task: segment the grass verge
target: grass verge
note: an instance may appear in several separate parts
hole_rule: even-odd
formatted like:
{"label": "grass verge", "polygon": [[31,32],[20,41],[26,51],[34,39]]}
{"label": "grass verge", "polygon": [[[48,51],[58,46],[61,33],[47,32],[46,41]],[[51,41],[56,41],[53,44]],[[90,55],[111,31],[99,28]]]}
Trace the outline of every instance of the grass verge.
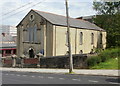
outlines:
{"label": "grass verge", "polygon": [[112,49],[107,49],[101,52],[101,54],[100,52],[98,56],[93,56],[87,59],[87,64],[90,69],[120,69],[120,64],[119,66],[120,58],[120,48],[114,48]]}
{"label": "grass verge", "polygon": [[106,61],[107,62],[102,62],[94,66],[90,67],[90,69],[120,69],[119,67],[120,65],[118,63],[118,58],[113,58]]}

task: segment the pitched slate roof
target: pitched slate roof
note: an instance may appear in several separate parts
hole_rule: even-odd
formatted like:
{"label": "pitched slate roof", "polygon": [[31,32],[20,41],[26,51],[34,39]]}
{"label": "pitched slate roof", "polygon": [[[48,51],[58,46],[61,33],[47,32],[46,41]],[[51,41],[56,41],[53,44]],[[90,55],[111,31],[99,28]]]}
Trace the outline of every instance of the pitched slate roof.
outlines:
{"label": "pitched slate roof", "polygon": [[8,48],[16,47],[16,43],[14,41],[13,37],[10,35],[6,35],[4,38],[4,36],[0,34],[0,48],[3,47],[1,48],[5,47],[3,48],[8,47],[6,48],[10,47]]}
{"label": "pitched slate roof", "polygon": [[[41,11],[35,10],[32,9],[30,12],[33,11],[44,18],[48,21],[54,25],[63,26],[67,26],[66,19],[66,17],[64,16],[58,15],[51,13]],[[78,28],[83,29],[95,30],[102,31],[106,31],[96,25],[84,20],[77,19],[73,18],[69,18],[70,27]],[[19,25],[24,19],[17,25],[18,28]]]}
{"label": "pitched slate roof", "polygon": [[[34,11],[43,17],[50,22],[55,25],[67,26],[66,19],[66,17],[64,16],[54,14],[40,11],[36,10],[32,10]],[[70,26],[72,27],[79,28],[83,29],[82,28],[86,29],[99,30],[104,31],[104,30],[96,25],[84,20],[77,19],[73,18],[69,18]]]}

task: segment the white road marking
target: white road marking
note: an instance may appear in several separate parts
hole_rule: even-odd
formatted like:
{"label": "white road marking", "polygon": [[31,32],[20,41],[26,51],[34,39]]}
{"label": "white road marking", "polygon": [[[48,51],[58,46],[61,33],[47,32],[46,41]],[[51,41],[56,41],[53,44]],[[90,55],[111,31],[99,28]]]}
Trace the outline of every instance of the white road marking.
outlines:
{"label": "white road marking", "polygon": [[63,78],[58,78],[61,80],[66,80]]}
{"label": "white road marking", "polygon": [[21,75],[16,75],[19,76]]}
{"label": "white road marking", "polygon": [[120,83],[109,82],[111,84],[118,84]]}
{"label": "white road marking", "polygon": [[93,80],[89,80],[87,81],[97,83],[98,81]]}
{"label": "white road marking", "polygon": [[53,79],[55,77],[48,77],[49,79]]}
{"label": "white road marking", "polygon": [[75,81],[80,81],[80,79],[71,79]]}
{"label": "white road marking", "polygon": [[39,78],[43,78],[43,76],[38,76]]}
{"label": "white road marking", "polygon": [[30,77],[34,77],[36,76],[32,76]]}
{"label": "white road marking", "polygon": [[4,74],[7,75],[9,74]]}
{"label": "white road marking", "polygon": [[28,75],[21,75],[25,77]]}
{"label": "white road marking", "polygon": [[13,74],[8,74],[11,75],[15,75]]}

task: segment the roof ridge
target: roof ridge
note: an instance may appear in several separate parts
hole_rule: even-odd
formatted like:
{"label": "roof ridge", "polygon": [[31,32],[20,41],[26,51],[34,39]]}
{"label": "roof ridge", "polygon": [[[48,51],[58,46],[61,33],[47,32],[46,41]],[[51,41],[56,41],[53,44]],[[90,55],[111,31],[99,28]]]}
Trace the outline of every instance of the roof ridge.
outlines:
{"label": "roof ridge", "polygon": [[[62,15],[49,12],[43,11],[32,9],[30,10],[37,11],[45,13],[51,14],[64,17],[66,18],[66,16]],[[73,18],[69,16],[70,19],[80,20],[79,19]]]}

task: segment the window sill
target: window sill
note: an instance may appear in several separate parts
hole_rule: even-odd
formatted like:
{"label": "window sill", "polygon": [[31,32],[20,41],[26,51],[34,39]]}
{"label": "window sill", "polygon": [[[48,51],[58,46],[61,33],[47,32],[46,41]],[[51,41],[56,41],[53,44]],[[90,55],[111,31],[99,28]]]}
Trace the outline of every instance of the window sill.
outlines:
{"label": "window sill", "polygon": [[36,42],[36,43],[33,44],[41,44],[41,42],[39,43]]}
{"label": "window sill", "polygon": [[36,30],[40,30],[42,29],[38,29]]}
{"label": "window sill", "polygon": [[22,42],[25,43],[30,43],[28,41],[24,41],[26,42]]}
{"label": "window sill", "polygon": [[40,43],[36,42],[35,43],[33,42],[22,42],[24,43],[35,44],[41,44],[41,41]]}
{"label": "window sill", "polygon": [[27,31],[25,28],[23,31]]}
{"label": "window sill", "polygon": [[31,42],[31,44],[40,44],[42,43],[35,42]]}

